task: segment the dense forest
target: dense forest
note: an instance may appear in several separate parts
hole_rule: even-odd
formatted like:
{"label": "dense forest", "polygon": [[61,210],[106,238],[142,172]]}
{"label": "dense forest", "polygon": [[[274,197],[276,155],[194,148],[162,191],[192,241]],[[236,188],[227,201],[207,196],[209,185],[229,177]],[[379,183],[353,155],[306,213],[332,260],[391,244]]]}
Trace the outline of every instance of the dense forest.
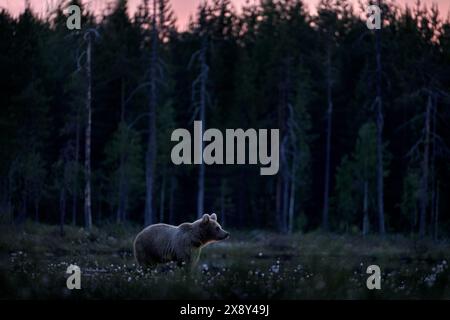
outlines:
{"label": "dense forest", "polygon": [[[300,0],[263,0],[258,4],[248,4],[238,12],[228,0],[203,1],[186,30],[179,30],[169,0],[144,0],[132,18],[127,13],[127,0],[119,0],[101,13],[90,12],[78,1],[64,1],[57,10],[38,15],[29,7],[15,19],[5,10],[0,11],[0,215],[2,223],[22,224],[28,219],[54,224],[73,224],[88,228],[105,223],[135,223],[147,225],[160,221],[175,224],[194,219],[204,213],[216,212],[226,228],[260,229],[269,228],[283,233],[321,229],[332,232],[416,234],[420,236],[445,237],[450,230],[449,201],[450,183],[450,20],[443,20],[436,6],[427,7],[419,2],[412,8],[404,8],[391,1],[381,1],[382,29],[369,31],[363,11],[368,2],[354,8],[348,0],[321,0],[313,15]],[[205,128],[278,128],[280,132],[280,169],[276,176],[260,176],[258,165],[174,165],[170,158],[172,146],[171,133],[176,128],[193,129],[193,120],[202,120]],[[76,4],[82,8],[81,30],[68,30],[66,6]]]}

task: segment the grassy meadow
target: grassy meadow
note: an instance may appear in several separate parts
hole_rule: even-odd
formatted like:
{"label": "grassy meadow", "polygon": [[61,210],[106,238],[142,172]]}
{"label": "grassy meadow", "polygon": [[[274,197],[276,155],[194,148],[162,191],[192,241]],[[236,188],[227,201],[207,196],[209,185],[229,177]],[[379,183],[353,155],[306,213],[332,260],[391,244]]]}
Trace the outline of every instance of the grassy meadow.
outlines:
{"label": "grassy meadow", "polygon": [[[0,299],[229,299],[441,299],[450,299],[450,272],[448,266],[450,254],[449,242],[445,239],[437,243],[398,235],[390,235],[382,239],[374,235],[364,238],[358,235],[323,234],[318,232],[304,234],[282,235],[265,231],[231,231],[232,237],[224,242],[212,244],[203,249],[197,269],[190,274],[172,264],[160,265],[156,269],[144,270],[136,266],[132,252],[132,241],[139,230],[137,226],[104,225],[99,229],[95,228],[89,233],[79,227],[66,227],[64,237],[59,236],[59,227],[28,222],[23,226],[0,225]],[[66,269],[71,263],[81,267],[81,290],[67,290],[66,285]],[[379,265],[382,273],[381,290],[368,290],[366,286],[367,267],[373,264]]]}

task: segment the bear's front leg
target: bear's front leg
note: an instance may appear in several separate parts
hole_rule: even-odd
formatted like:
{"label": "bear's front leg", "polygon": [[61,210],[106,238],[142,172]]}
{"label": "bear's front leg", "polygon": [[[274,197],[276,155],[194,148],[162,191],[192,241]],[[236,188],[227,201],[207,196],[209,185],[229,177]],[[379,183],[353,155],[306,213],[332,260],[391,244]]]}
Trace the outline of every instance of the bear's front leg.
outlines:
{"label": "bear's front leg", "polygon": [[173,257],[177,264],[177,266],[182,267],[182,266],[190,264],[191,258],[190,260],[190,255],[188,250],[177,249],[175,250],[174,251],[174,257]]}
{"label": "bear's front leg", "polygon": [[198,258],[198,253],[196,252],[186,252],[178,256],[177,261],[177,265],[181,267],[184,267],[186,271],[190,272],[195,269],[196,264],[197,266]]}
{"label": "bear's front leg", "polygon": [[192,271],[195,270],[199,260],[201,249],[199,248],[193,248],[195,249],[191,249],[188,256],[189,257],[187,261],[186,259],[186,265],[188,270]]}
{"label": "bear's front leg", "polygon": [[181,255],[176,258],[177,263],[177,266],[183,268],[184,268],[189,271],[191,270],[191,268],[192,264],[191,259],[189,255]]}
{"label": "bear's front leg", "polygon": [[191,249],[191,268],[194,268],[198,263],[200,257],[201,249],[202,248],[193,248],[195,249]]}

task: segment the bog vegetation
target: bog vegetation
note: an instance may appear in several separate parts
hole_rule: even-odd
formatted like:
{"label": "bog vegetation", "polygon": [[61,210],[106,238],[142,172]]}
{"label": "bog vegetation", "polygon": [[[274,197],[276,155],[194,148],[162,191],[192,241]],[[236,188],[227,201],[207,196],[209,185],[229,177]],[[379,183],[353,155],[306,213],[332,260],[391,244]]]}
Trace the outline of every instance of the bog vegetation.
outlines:
{"label": "bog vegetation", "polygon": [[[257,230],[243,232],[233,231],[231,239],[205,247],[196,270],[188,273],[173,264],[164,264],[152,269],[144,270],[136,266],[131,251],[133,238],[139,227],[130,225],[122,226],[112,224],[95,227],[89,232],[81,228],[67,227],[65,240],[61,242],[58,227],[26,223],[23,229],[0,228],[0,298],[37,299],[55,298],[82,299],[315,299],[450,299],[449,242],[443,242],[438,245],[430,240],[425,241],[401,236],[388,236],[381,240],[378,236],[342,235],[319,233],[285,235]],[[68,290],[66,286],[66,269],[71,264],[77,264],[81,270],[81,290]],[[369,276],[366,272],[368,265],[378,264],[381,269],[381,290],[367,290],[366,281]]]}

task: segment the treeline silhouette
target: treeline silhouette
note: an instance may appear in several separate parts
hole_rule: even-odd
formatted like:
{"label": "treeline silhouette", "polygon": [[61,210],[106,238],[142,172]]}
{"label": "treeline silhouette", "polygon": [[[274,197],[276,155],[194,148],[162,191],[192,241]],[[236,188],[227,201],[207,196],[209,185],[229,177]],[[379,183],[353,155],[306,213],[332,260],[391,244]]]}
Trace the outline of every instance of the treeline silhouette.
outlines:
{"label": "treeline silhouette", "polygon": [[[369,2],[356,9],[347,0],[321,0],[315,14],[311,14],[300,0],[265,0],[257,4],[248,4],[238,13],[229,0],[202,1],[187,30],[179,30],[169,0],[142,1],[134,17],[127,14],[127,1],[119,0],[100,14],[87,11],[79,1],[64,1],[57,10],[38,16],[29,7],[15,19],[6,10],[0,11],[0,106],[0,213],[3,223],[22,223],[27,219],[50,223],[68,224],[90,226],[110,222],[123,223],[129,221],[147,225],[161,221],[174,224],[193,219],[202,214],[216,212],[221,222],[228,227],[253,229],[269,228],[282,232],[308,231],[318,228],[335,232],[388,233],[399,232],[442,237],[450,230],[449,201],[450,83],[450,21],[442,19],[436,6],[428,8],[419,2],[412,8],[402,8],[390,1],[378,1],[382,14],[382,29],[369,30],[362,12]],[[194,120],[202,120],[205,128],[278,128],[280,132],[280,170],[276,176],[261,176],[256,165],[173,165],[170,158],[172,131],[176,128],[192,128]],[[65,10],[71,3],[82,7],[81,30],[68,30]]]}

